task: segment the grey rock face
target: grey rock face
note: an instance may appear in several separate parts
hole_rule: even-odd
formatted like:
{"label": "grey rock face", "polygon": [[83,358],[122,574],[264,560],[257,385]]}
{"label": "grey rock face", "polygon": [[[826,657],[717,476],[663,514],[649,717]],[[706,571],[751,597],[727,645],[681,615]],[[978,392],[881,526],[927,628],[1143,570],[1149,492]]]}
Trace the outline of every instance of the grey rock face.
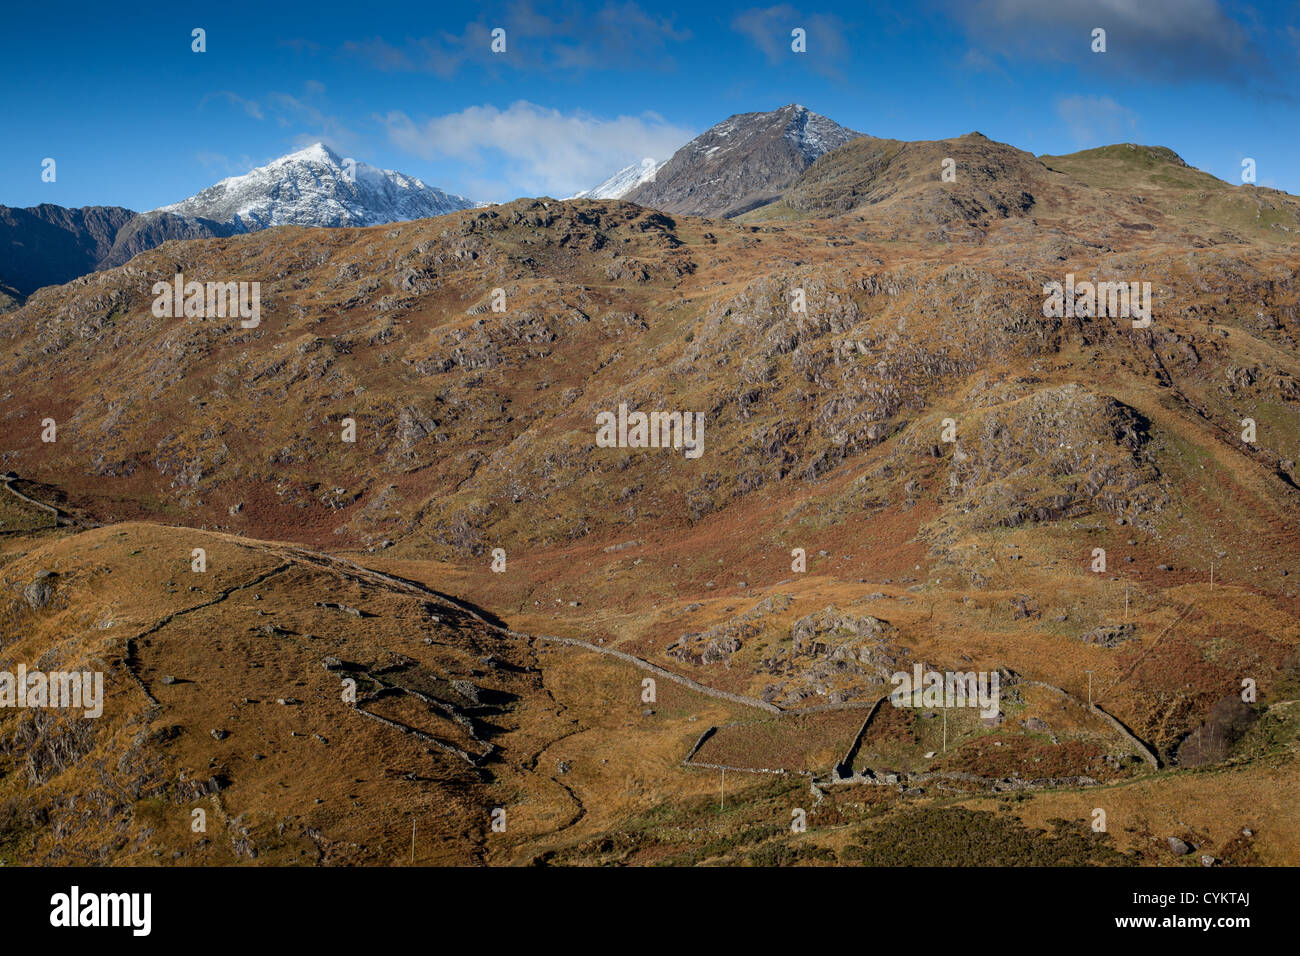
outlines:
{"label": "grey rock face", "polygon": [[678,150],[655,174],[654,178],[630,191],[622,198],[642,205],[672,213],[730,218],[773,201],[818,157],[862,135],[794,103],[772,112],[738,114],[711,128]]}
{"label": "grey rock face", "polygon": [[24,599],[31,610],[38,611],[49,605],[55,594],[57,579],[57,574],[43,571],[38,573],[35,580],[24,588],[23,593]]}
{"label": "grey rock face", "polygon": [[49,203],[28,208],[0,207],[0,282],[24,297],[42,286],[61,284],[96,269],[112,247],[119,230],[136,215],[134,211],[120,207],[100,206],[68,208]]}

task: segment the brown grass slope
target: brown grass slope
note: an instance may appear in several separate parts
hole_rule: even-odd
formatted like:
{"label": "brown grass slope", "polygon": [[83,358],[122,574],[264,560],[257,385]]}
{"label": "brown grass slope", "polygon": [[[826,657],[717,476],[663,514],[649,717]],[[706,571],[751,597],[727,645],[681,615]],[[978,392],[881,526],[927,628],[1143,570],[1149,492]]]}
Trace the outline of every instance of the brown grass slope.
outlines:
{"label": "brown grass slope", "polygon": [[[891,662],[922,660],[939,668],[1005,669],[1086,702],[1089,692],[1161,757],[1160,780],[1189,773],[1182,753],[1213,754],[1214,773],[1295,777],[1283,702],[1298,696],[1296,604],[1300,365],[1294,248],[1280,228],[1235,225],[1206,207],[1173,207],[1155,171],[1123,194],[1090,156],[1064,169],[975,136],[929,145],[860,139],[820,159],[782,202],[794,218],[763,224],[674,217],[622,202],[532,200],[370,230],[276,230],[228,239],[166,244],[110,271],[42,292],[0,321],[0,466],[61,491],[66,507],[108,522],[136,518],[342,550],[373,549],[366,561],[489,608],[522,630],[599,641],[718,688],[795,707],[872,701]],[[696,705],[674,712],[672,732],[638,737],[635,698],[625,718],[597,734],[620,757],[545,791],[527,830],[483,853],[512,863],[635,817],[692,785],[676,766],[707,718]],[[1091,716],[1022,695],[997,727],[959,728],[952,752],[925,764],[937,743],[929,723],[890,725],[866,766],[920,772],[1097,774],[1132,753]],[[233,319],[157,319],[149,312],[151,285],[182,270],[187,278],[262,281],[262,326],[246,331]],[[704,412],[705,454],[594,447],[595,414],[619,407]],[[1043,318],[1043,286],[1065,277],[1151,282],[1155,321],[1145,330],[1120,317]],[[717,739],[728,753],[778,754],[803,770],[839,748],[838,731],[751,731]],[[603,694],[621,695],[623,665],[559,650],[557,673],[594,730]],[[1208,747],[1215,707],[1248,677],[1260,687],[1254,730]],[[550,726],[525,707],[518,732],[548,737]],[[957,155],[958,183],[938,182],[939,159]],[[614,767],[641,775],[631,789],[610,784]],[[356,419],[357,443],[339,441],[344,418]],[[40,441],[45,417],[59,422],[57,442]],[[791,549],[805,549],[808,572],[791,571]],[[505,573],[488,569],[493,548],[508,553]],[[1053,728],[1054,742],[1027,728],[1030,716]],[[630,771],[640,746],[656,770]],[[1107,551],[1106,573],[1092,571],[1094,548]],[[1257,422],[1256,442],[1241,441],[1244,418]],[[505,290],[506,312],[492,312],[493,289]],[[1191,188],[1242,194],[1195,178]]]}

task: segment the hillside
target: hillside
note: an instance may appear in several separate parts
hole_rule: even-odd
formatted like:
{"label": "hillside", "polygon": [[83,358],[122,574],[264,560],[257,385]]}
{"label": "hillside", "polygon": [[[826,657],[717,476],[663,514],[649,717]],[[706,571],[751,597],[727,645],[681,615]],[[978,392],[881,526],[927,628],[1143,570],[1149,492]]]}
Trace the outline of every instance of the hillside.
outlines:
{"label": "hillside", "polygon": [[0,206],[0,284],[5,295],[20,299],[43,285],[61,284],[95,269],[109,253],[118,232],[136,213],[120,207],[88,207],[69,209],[49,203],[25,209]]}
{"label": "hillside", "polygon": [[1041,160],[1052,169],[1060,170],[1093,187],[1128,190],[1168,216],[1216,223],[1236,231],[1273,242],[1292,243],[1300,229],[1300,200],[1281,191],[1264,187],[1232,185],[1187,165],[1177,154],[1167,148],[1119,144],[1061,156],[1041,156]]}
{"label": "hillside", "polygon": [[[862,137],[820,157],[774,201],[742,216],[744,222],[759,222],[846,216],[855,221],[870,221],[876,229],[893,226],[899,239],[926,227],[925,238],[937,242],[979,240],[993,220],[1023,218],[1031,226],[1117,244],[1126,233],[1147,232],[1154,239],[1193,246],[1261,240],[1274,245],[1291,243],[1300,225],[1300,201],[1276,190],[1228,184],[1186,165],[1174,152],[1162,147],[1110,146],[1069,155],[1039,157],[972,133],[955,139],[908,142]],[[945,164],[951,161],[951,180],[944,180]]]}
{"label": "hillside", "polygon": [[[85,859],[234,861],[246,835],[270,862],[395,862],[409,851],[410,814],[439,820],[428,860],[455,862],[878,862],[888,828],[959,833],[985,862],[1172,863],[1170,835],[1225,863],[1296,863],[1300,850],[1288,820],[1300,692],[1296,428],[1300,414],[1299,287],[1285,230],[1236,226],[1207,207],[1169,206],[1174,190],[1243,194],[1236,186],[1107,183],[1109,155],[1038,158],[974,134],[933,144],[857,138],[813,161],[775,201],[736,219],[702,219],[615,200],[527,200],[375,228],[281,229],[161,245],[121,266],[41,291],[0,320],[0,468],[14,473],[0,531],[0,592],[9,602],[0,649],[14,661],[103,661],[115,705],[90,736],[53,745],[24,714],[4,714],[0,792],[13,801],[7,860]],[[425,740],[353,713],[341,738],[326,655],[383,677],[388,657],[429,686],[458,679],[501,694],[477,736],[501,749],[477,768]],[[920,665],[1000,675],[1005,689],[996,715],[878,706],[893,674]],[[260,281],[261,319],[155,317],[152,286],[181,272],[190,281]],[[1151,325],[1112,315],[1044,315],[1045,285],[1066,279],[1150,283]],[[598,416],[621,408],[704,414],[698,450],[602,446]],[[50,809],[109,790],[79,770],[111,766],[133,809],[114,844],[96,843],[120,802],[55,839]],[[180,828],[197,797],[177,782],[219,774],[221,803],[238,836],[195,849]],[[384,698],[444,743],[467,726],[401,691]],[[208,541],[213,584],[192,585],[189,554]],[[522,822],[502,838],[482,828],[495,805]],[[292,780],[285,755],[319,743],[327,739]],[[789,834],[791,806],[810,811],[808,834]],[[1090,836],[1089,813],[1101,804],[1115,825]],[[936,862],[941,844],[922,841],[912,862]],[[377,763],[415,781],[381,786]],[[1243,678],[1254,681],[1259,699],[1237,707]],[[720,768],[727,768],[728,803],[715,803]],[[938,178],[942,158],[956,159],[956,182]],[[659,681],[656,701],[640,698],[647,674]]]}

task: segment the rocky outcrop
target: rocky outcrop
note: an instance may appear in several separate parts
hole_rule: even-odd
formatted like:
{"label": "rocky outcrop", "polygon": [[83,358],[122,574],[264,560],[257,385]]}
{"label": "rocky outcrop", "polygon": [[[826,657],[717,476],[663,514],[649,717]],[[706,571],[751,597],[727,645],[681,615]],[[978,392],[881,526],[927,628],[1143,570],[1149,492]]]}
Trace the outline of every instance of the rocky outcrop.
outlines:
{"label": "rocky outcrop", "polygon": [[796,706],[810,699],[834,705],[878,696],[891,673],[911,667],[910,650],[897,644],[897,629],[887,622],[869,615],[852,615],[831,604],[821,611],[801,617],[791,627],[789,643],[777,646],[759,664],[759,672],[781,677],[764,689],[763,698],[785,707]]}
{"label": "rocky outcrop", "polygon": [[740,650],[744,642],[752,639],[762,633],[767,624],[766,619],[773,614],[786,609],[792,601],[792,596],[785,594],[777,594],[766,599],[742,614],[728,621],[698,633],[684,633],[664,653],[680,661],[697,665],[706,665],[719,662],[729,665],[731,656]]}
{"label": "rocky outcrop", "polygon": [[1133,409],[1076,383],[1036,390],[1024,397],[977,412],[962,423],[950,457],[948,488],[977,528],[1014,527],[1029,522],[1052,521],[1097,510],[1145,525],[1165,506],[1167,495],[1158,483],[1159,474],[1147,452],[1148,422]]}

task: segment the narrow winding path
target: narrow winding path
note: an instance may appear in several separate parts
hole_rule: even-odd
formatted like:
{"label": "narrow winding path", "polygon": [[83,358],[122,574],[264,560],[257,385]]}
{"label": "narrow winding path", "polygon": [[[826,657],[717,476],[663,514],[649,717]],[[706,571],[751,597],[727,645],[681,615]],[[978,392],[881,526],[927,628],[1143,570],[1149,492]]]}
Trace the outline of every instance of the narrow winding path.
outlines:
{"label": "narrow winding path", "polygon": [[[232,593],[255,585],[295,564],[324,569],[354,581],[441,602],[452,607],[500,635],[524,642],[540,641],[577,648],[612,657],[711,698],[755,709],[777,717],[866,708],[870,710],[850,748],[850,755],[859,746],[862,736],[887,695],[878,699],[789,709],[755,698],[714,688],[627,652],[577,639],[541,634],[531,634],[510,628],[487,611],[416,581],[369,568],[348,559],[300,546],[270,543],[263,549],[284,558],[284,563],[249,582],[230,587],[209,601],[170,614],[126,642],[126,668],[154,708],[160,705],[134,669],[134,643],[160,629],[175,618],[223,601]],[[1162,766],[1156,753],[1128,727],[1094,703],[1085,703],[1061,688],[1040,681],[1025,679],[1024,683],[1051,690],[1099,716],[1155,770]],[[26,503],[53,514],[59,526],[99,527],[79,520],[60,509],[24,494],[12,485],[20,478],[11,472],[2,476],[5,489]],[[710,766],[690,761],[714,728],[703,735],[685,759],[687,766]],[[219,532],[205,532],[247,548],[249,542],[237,536]],[[1193,609],[1189,605],[1157,638],[1157,642]]]}

